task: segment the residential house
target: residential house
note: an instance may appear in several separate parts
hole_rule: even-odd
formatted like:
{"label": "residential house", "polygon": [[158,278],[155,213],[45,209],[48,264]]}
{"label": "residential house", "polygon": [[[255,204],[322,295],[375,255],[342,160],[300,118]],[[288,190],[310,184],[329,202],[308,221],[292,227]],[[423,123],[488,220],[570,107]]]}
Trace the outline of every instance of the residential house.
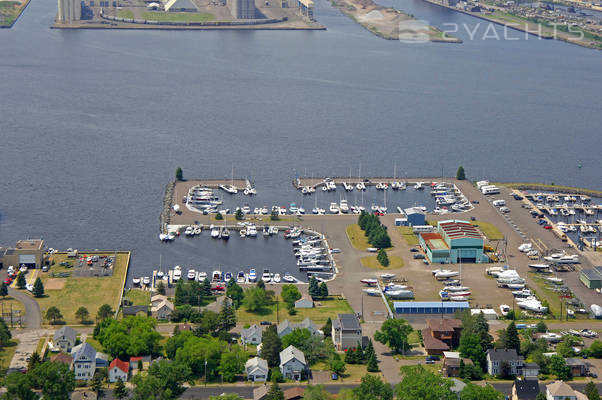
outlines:
{"label": "residential house", "polygon": [[581,393],[574,390],[567,384],[562,381],[556,381],[546,386],[546,400],[587,400],[587,396]]}
{"label": "residential house", "polygon": [[290,333],[295,329],[308,329],[312,335],[318,335],[323,336],[323,334],[316,326],[310,318],[308,317],[298,324],[292,323],[288,320],[284,321],[277,326],[277,331],[280,338]]}
{"label": "residential house", "polygon": [[[175,308],[173,303],[165,298],[160,301],[153,302],[151,308],[151,316],[160,320],[165,320],[169,319],[171,315]],[[154,298],[159,296],[153,296]],[[165,297],[164,295],[160,297]]]}
{"label": "residential house", "polygon": [[141,315],[146,316],[148,315],[148,305],[137,305],[135,306],[126,306],[122,308],[122,312],[124,317]]}
{"label": "residential house", "polygon": [[303,372],[307,370],[307,365],[304,354],[298,349],[291,345],[285,349],[280,352],[280,369],[283,377],[290,379],[297,380],[301,380]]}
{"label": "residential house", "polygon": [[151,304],[150,302],[151,307],[156,306],[162,302],[166,300],[168,300],[167,296],[158,294],[151,296]]}
{"label": "residential house", "polygon": [[535,400],[540,391],[538,379],[516,379],[513,385],[512,390],[511,400]]}
{"label": "residential house", "polygon": [[76,336],[77,336],[76,332],[72,327],[64,326],[55,332],[53,339],[53,344],[55,347],[58,346],[61,352],[70,352],[73,347],[75,346],[76,342]]}
{"label": "residential house", "polygon": [[113,383],[120,379],[124,382],[128,381],[129,369],[129,363],[126,361],[122,361],[116,357],[110,364],[109,367],[108,376],[109,382]]}
{"label": "residential house", "polygon": [[587,375],[588,371],[588,367],[586,363],[583,359],[575,358],[565,358],[566,365],[570,368],[570,372],[572,376],[577,377],[583,376]]}
{"label": "residential house", "polygon": [[295,302],[294,307],[297,309],[314,308],[314,303],[312,298],[306,295],[303,295],[300,299]]}
{"label": "residential house", "polygon": [[461,358],[459,352],[449,352],[445,351],[447,352],[443,352],[443,364],[442,369],[445,376],[450,377],[458,377],[460,373],[460,367],[462,362],[466,365],[473,365],[472,360],[465,358]]}
{"label": "residential house", "polygon": [[139,369],[139,364],[142,370],[148,370],[151,364],[152,360],[150,355],[145,355],[147,356],[140,356],[130,357],[130,369],[135,370]]}
{"label": "residential house", "polygon": [[539,374],[540,370],[539,364],[535,363],[525,363],[523,367],[523,376],[526,378],[537,378]]}
{"label": "residential house", "polygon": [[502,375],[503,371],[504,365],[508,366],[509,375],[516,376],[522,376],[523,372],[524,358],[518,355],[515,349],[489,349],[486,356],[488,373],[493,376]]}
{"label": "residential house", "polygon": [[263,382],[267,381],[269,370],[268,366],[267,361],[258,357],[253,358],[248,360],[245,364],[245,371],[247,375],[248,380],[256,382]]}
{"label": "residential house", "polygon": [[73,366],[74,375],[76,380],[87,380],[92,379],[96,369],[96,351],[89,343],[83,343],[72,348]]}
{"label": "residential house", "polygon": [[352,314],[338,314],[337,318],[332,321],[332,326],[331,335],[335,348],[340,351],[349,348],[357,347],[358,343],[362,344],[362,328],[356,315]]}
{"label": "residential house", "polygon": [[268,394],[269,392],[270,386],[269,386],[265,384],[260,386],[253,390],[253,400],[264,400],[268,398]]}
{"label": "residential house", "polygon": [[104,368],[109,366],[109,362],[108,361],[109,357],[107,353],[97,352],[95,358],[96,368]]}
{"label": "residential house", "polygon": [[302,387],[293,387],[283,391],[284,399],[287,400],[300,400],[304,399],[304,393],[305,389]]}
{"label": "residential house", "polygon": [[58,362],[63,363],[71,367],[73,360],[73,359],[70,355],[63,353],[59,353],[51,357],[50,361],[53,362]]}
{"label": "residential house", "polygon": [[462,328],[462,320],[445,318],[439,318],[435,319],[426,319],[427,327],[421,330],[424,346],[428,355],[440,354],[458,346]]}
{"label": "residential house", "polygon": [[262,328],[255,324],[247,328],[243,328],[241,331],[241,340],[243,344],[248,344],[257,345],[262,342]]}

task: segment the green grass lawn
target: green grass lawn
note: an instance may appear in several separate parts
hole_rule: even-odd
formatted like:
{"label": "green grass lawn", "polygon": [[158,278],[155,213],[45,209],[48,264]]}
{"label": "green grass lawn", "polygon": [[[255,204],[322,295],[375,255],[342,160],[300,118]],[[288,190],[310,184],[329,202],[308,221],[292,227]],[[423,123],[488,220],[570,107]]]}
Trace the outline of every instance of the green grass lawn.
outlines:
{"label": "green grass lawn", "polygon": [[9,1],[0,1],[0,26],[10,26],[15,20],[18,17],[21,10],[21,5],[19,2]]}
{"label": "green grass lawn", "polygon": [[315,301],[315,307],[310,309],[298,309],[296,315],[289,315],[285,304],[281,299],[278,308],[278,320],[276,310],[276,304],[266,307],[261,313],[252,313],[248,311],[242,305],[237,311],[237,321],[243,325],[247,324],[252,325],[265,320],[274,323],[279,320],[281,322],[287,319],[293,322],[299,322],[303,320],[307,317],[311,318],[316,325],[320,328],[326,321],[328,317],[335,318],[340,313],[354,313],[347,301],[339,297],[332,296],[327,300],[319,300]]}
{"label": "green grass lawn", "polygon": [[213,14],[205,13],[189,13],[185,12],[181,13],[159,12],[145,12],[142,14],[142,18],[147,20],[160,21],[160,22],[165,21],[190,22],[203,22],[215,20],[215,16]]}
{"label": "green grass lawn", "polygon": [[139,305],[150,305],[150,296],[151,292],[140,289],[129,289],[124,295],[124,299],[126,298],[130,300],[134,306]]}
{"label": "green grass lawn", "polygon": [[134,18],[134,14],[133,11],[129,10],[125,9],[127,10],[118,10],[117,15],[117,17],[123,18],[132,19]]}
{"label": "green grass lawn", "polygon": [[[383,378],[382,372],[371,373],[366,371],[366,364],[345,364],[346,369],[344,373],[338,377],[341,383],[361,383],[361,378],[367,374],[378,376]],[[311,369],[314,371],[329,371],[329,367],[327,361],[321,361],[313,365]]]}
{"label": "green grass lawn", "polygon": [[86,337],[86,342],[92,346],[96,351],[100,351],[101,352],[103,351],[103,347],[98,340],[94,339],[91,334]]}
{"label": "green grass lawn", "polygon": [[419,244],[418,236],[417,235],[413,233],[413,228],[409,226],[399,226],[401,227],[397,227],[402,236],[408,245],[409,246],[415,246]]}
{"label": "green grass lawn", "polygon": [[472,224],[478,227],[488,240],[502,240],[503,236],[497,227],[490,223],[482,221],[473,221]]}
{"label": "green grass lawn", "polygon": [[12,359],[16,351],[19,340],[17,339],[12,339],[7,346],[0,349],[0,373],[4,374],[10,365]]}
{"label": "green grass lawn", "polygon": [[25,308],[23,304],[19,301],[9,296],[4,297],[6,298],[0,299],[0,311],[1,309],[4,313],[8,313],[12,310],[14,311],[18,310],[21,311],[21,315],[25,315]]}
{"label": "green grass lawn", "polygon": [[363,266],[368,268],[388,270],[386,269],[397,269],[403,267],[404,263],[402,258],[397,256],[388,256],[390,262],[389,266],[385,267],[380,264],[377,259],[377,256],[368,256],[362,257],[360,261]]}
{"label": "green grass lawn", "polygon": [[353,247],[359,250],[365,250],[368,248],[373,247],[369,244],[368,240],[363,231],[358,224],[351,224],[346,229],[347,236],[351,243]]}
{"label": "green grass lawn", "polygon": [[549,304],[549,313],[558,317],[560,316],[560,308],[561,300],[558,292],[546,288],[555,286],[554,285],[545,281],[544,279],[537,274],[529,271],[529,274],[533,279],[537,286],[536,288],[531,288],[538,296],[541,301],[547,300]]}
{"label": "green grass lawn", "polygon": [[[35,299],[39,303],[43,315],[50,306],[56,306],[61,312],[67,324],[78,324],[81,322],[75,318],[75,312],[81,306],[86,307],[90,314],[90,319],[94,318],[100,306],[106,303],[114,310],[118,309],[120,296],[123,286],[128,257],[128,253],[118,253],[114,268],[113,275],[109,277],[68,277],[64,288],[53,290],[46,289],[45,297]],[[61,267],[58,263],[66,259],[66,254],[54,254],[53,259],[57,263],[51,267],[51,272],[62,272],[67,271],[71,272],[79,267],[68,268]],[[46,273],[41,275],[44,286],[51,277]],[[106,255],[114,255],[114,253],[103,253]],[[104,255],[101,253],[93,253],[99,255]],[[90,252],[85,254],[94,254]]]}

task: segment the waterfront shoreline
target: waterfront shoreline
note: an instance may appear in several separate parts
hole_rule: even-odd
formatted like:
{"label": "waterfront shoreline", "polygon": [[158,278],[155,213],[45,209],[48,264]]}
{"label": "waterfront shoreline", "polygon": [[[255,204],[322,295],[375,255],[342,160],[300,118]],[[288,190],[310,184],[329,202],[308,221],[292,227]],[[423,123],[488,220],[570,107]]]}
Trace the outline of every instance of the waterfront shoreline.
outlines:
{"label": "waterfront shoreline", "polygon": [[21,6],[17,14],[14,19],[11,23],[10,25],[0,25],[0,29],[9,29],[13,27],[19,19],[29,4],[31,0],[25,0],[25,2],[21,4]]}
{"label": "waterfront shoreline", "polygon": [[328,29],[324,26],[314,27],[272,26],[264,25],[239,25],[211,26],[191,26],[136,24],[122,25],[100,24],[78,25],[70,25],[56,24],[50,27],[50,29],[69,30],[76,30],[80,29],[89,30],[101,30],[105,29],[110,30],[114,29],[123,30],[157,30],[180,31],[205,30],[253,30],[276,31],[280,30],[297,31],[324,31]]}

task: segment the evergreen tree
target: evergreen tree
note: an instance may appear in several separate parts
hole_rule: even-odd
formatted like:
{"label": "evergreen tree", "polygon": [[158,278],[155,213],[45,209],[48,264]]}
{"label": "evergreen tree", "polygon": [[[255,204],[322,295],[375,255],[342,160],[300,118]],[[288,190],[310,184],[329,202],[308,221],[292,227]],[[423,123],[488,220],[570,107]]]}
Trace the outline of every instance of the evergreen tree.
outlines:
{"label": "evergreen tree", "polygon": [[520,350],[520,341],[516,327],[516,326],[513,320],[506,329],[505,342],[505,348],[510,349],[515,349],[518,353]]}
{"label": "evergreen tree", "polygon": [[53,324],[57,322],[58,320],[62,320],[63,317],[60,311],[57,307],[53,306],[52,306],[50,307],[49,307],[46,313],[46,319],[52,323]]}
{"label": "evergreen tree", "polygon": [[256,287],[265,291],[265,281],[264,283],[263,279],[259,279],[256,284]]}
{"label": "evergreen tree", "polygon": [[178,167],[176,170],[176,175],[175,173],[176,179],[176,180],[181,181],[183,180],[183,172],[182,168]]}
{"label": "evergreen tree", "polygon": [[279,366],[280,361],[279,358],[279,354],[282,349],[282,343],[280,337],[278,336],[277,329],[275,325],[271,325],[263,334],[262,339],[262,350],[261,352],[262,358],[266,360],[270,368]]}
{"label": "evergreen tree", "polygon": [[315,276],[312,276],[309,281],[309,286],[308,290],[309,294],[312,298],[316,298],[320,297],[320,291],[318,281]]}
{"label": "evergreen tree", "polygon": [[27,369],[28,371],[32,371],[36,366],[42,363],[42,360],[38,352],[36,351],[34,351],[29,360]]}
{"label": "evergreen tree", "polygon": [[273,381],[267,395],[266,400],[284,400],[284,394],[283,392],[276,381]]}
{"label": "evergreen tree", "polygon": [[374,350],[373,344],[371,339],[369,339],[368,344],[365,349],[364,352],[366,359],[369,359],[371,356],[376,354]]}
{"label": "evergreen tree", "polygon": [[0,285],[0,297],[1,295],[4,299],[8,294],[8,287],[5,282],[2,282]]}
{"label": "evergreen tree", "polygon": [[381,250],[380,248],[377,255],[377,259],[380,264],[385,267],[389,266],[390,262],[388,256],[386,252],[382,247]]}
{"label": "evergreen tree", "polygon": [[99,398],[103,396],[102,379],[102,374],[98,373],[95,373],[91,381],[91,382],[90,386],[93,392],[96,393],[98,399]]}
{"label": "evergreen tree", "polygon": [[541,320],[537,323],[536,327],[536,331],[539,333],[546,333],[548,328],[547,327],[546,323],[542,320]]}
{"label": "evergreen tree", "polygon": [[166,291],[165,285],[163,281],[164,280],[160,280],[157,285],[156,288],[157,293],[161,295],[165,295]]}
{"label": "evergreen tree", "polygon": [[212,294],[211,289],[211,285],[208,279],[206,278],[207,279],[203,280],[201,287],[201,292],[202,296],[206,297],[210,297]]}
{"label": "evergreen tree", "polygon": [[12,337],[12,335],[5,321],[1,318],[0,319],[0,346],[6,346],[9,344],[10,340]]}
{"label": "evergreen tree", "polygon": [[235,308],[239,308],[241,304],[244,297],[244,293],[242,288],[237,284],[234,278],[231,278],[227,285],[226,296],[232,300],[232,304]]}
{"label": "evergreen tree", "polygon": [[463,166],[459,166],[458,171],[457,169],[456,179],[459,180],[465,180],[466,178],[465,174],[465,170],[464,170]]}
{"label": "evergreen tree", "polygon": [[220,320],[220,330],[228,331],[236,325],[236,315],[233,307],[230,300],[226,297],[223,302],[222,307],[219,318]]}
{"label": "evergreen tree", "polygon": [[223,216],[221,212],[219,212],[215,215],[215,219],[218,220],[223,220]]}
{"label": "evergreen tree", "polygon": [[40,277],[36,277],[38,278],[35,280],[33,288],[32,293],[34,296],[35,297],[42,297],[44,294],[44,287]]}
{"label": "evergreen tree", "polygon": [[322,282],[319,286],[319,289],[320,297],[324,299],[328,298],[329,294],[328,286],[327,286],[326,282]]}
{"label": "evergreen tree", "polygon": [[17,286],[19,289],[23,289],[25,288],[27,283],[25,277],[24,273],[20,272],[19,273],[17,277]]}
{"label": "evergreen tree", "polygon": [[178,306],[186,304],[190,303],[189,302],[188,294],[186,288],[184,287],[185,283],[181,278],[177,283],[176,285],[175,292],[175,305]]}
{"label": "evergreen tree", "polygon": [[240,208],[238,208],[235,213],[235,219],[240,221],[243,220],[244,220],[245,216],[243,212]]}
{"label": "evergreen tree", "polygon": [[378,372],[379,368],[377,359],[376,355],[373,350],[368,357],[367,370],[369,372]]}
{"label": "evergreen tree", "polygon": [[321,329],[324,334],[325,337],[330,337],[332,332],[332,321],[330,317],[328,317],[328,318],[322,329]]}
{"label": "evergreen tree", "polygon": [[272,210],[270,217],[270,218],[272,221],[276,221],[280,220],[278,211],[276,210]]}
{"label": "evergreen tree", "polygon": [[127,397],[128,395],[128,391],[124,383],[121,379],[122,378],[118,378],[115,387],[113,391],[113,396],[118,399],[122,399]]}
{"label": "evergreen tree", "polygon": [[584,389],[584,394],[587,396],[588,400],[600,400],[600,396],[596,385],[590,380],[586,385]]}

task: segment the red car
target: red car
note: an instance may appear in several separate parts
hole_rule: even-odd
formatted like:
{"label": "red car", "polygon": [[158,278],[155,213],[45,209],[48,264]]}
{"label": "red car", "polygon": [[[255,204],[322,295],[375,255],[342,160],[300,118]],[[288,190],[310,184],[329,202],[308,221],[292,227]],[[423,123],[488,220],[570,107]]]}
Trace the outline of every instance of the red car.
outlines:
{"label": "red car", "polygon": [[226,289],[223,286],[219,285],[212,287],[211,290],[216,291],[223,291]]}
{"label": "red car", "polygon": [[545,225],[544,228],[545,229],[549,230],[553,228],[552,227],[551,225]]}

